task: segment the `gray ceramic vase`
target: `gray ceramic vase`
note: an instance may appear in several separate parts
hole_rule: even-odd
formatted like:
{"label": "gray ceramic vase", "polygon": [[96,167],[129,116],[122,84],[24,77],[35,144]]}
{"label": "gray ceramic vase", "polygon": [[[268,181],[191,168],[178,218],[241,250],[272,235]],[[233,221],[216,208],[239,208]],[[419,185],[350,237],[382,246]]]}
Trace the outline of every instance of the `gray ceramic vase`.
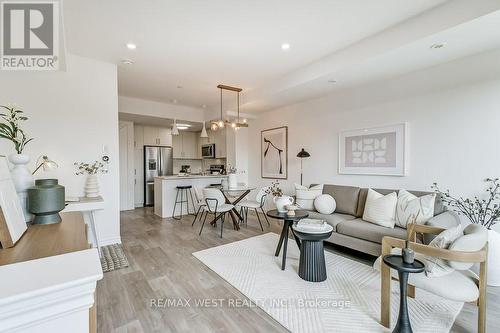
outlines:
{"label": "gray ceramic vase", "polygon": [[61,222],[61,217],[58,213],[65,208],[65,190],[64,186],[59,185],[57,179],[39,179],[35,181],[35,186],[28,188],[28,209],[35,217],[32,223],[35,224],[52,224]]}

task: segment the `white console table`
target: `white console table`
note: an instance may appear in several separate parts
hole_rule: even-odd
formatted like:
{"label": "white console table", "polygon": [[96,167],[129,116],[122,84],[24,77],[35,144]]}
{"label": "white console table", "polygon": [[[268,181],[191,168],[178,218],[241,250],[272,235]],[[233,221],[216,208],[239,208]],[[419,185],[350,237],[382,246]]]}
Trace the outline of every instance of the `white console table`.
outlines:
{"label": "white console table", "polygon": [[76,211],[84,213],[88,216],[89,225],[93,237],[92,244],[96,246],[101,255],[101,251],[98,236],[98,226],[96,222],[95,215],[96,211],[104,209],[104,202],[103,197],[99,196],[94,198],[80,197],[78,201],[66,202],[66,208],[61,212],[74,212]]}
{"label": "white console table", "polygon": [[30,225],[24,235],[12,248],[0,249],[0,332],[33,333],[47,332],[56,333],[81,333],[96,332],[96,319],[95,292],[97,281],[102,279],[103,275],[97,249],[88,247],[87,230],[81,213],[62,213],[62,223],[47,225]]}

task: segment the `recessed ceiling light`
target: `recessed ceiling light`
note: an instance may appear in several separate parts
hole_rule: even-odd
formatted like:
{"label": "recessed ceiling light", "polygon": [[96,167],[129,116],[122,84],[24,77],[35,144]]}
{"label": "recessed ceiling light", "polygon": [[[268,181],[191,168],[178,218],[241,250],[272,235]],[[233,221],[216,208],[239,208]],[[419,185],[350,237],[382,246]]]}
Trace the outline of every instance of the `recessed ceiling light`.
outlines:
{"label": "recessed ceiling light", "polygon": [[200,106],[203,108],[206,108],[207,106],[208,105],[204,104]]}
{"label": "recessed ceiling light", "polygon": [[127,43],[126,46],[129,50],[135,50],[137,47],[137,45],[133,43]]}
{"label": "recessed ceiling light", "polygon": [[430,46],[431,49],[439,49],[444,47],[446,45],[442,43],[437,43]]}
{"label": "recessed ceiling light", "polygon": [[333,79],[329,80],[328,79],[328,83],[337,83],[337,81]]}
{"label": "recessed ceiling light", "polygon": [[171,102],[175,104],[177,103],[177,100],[176,99],[172,99]]}
{"label": "recessed ceiling light", "polygon": [[288,50],[290,49],[290,45],[289,43],[285,43],[281,45],[281,49],[284,50]]}
{"label": "recessed ceiling light", "polygon": [[122,58],[121,63],[125,65],[130,65],[134,63],[132,60],[128,59],[123,59]]}

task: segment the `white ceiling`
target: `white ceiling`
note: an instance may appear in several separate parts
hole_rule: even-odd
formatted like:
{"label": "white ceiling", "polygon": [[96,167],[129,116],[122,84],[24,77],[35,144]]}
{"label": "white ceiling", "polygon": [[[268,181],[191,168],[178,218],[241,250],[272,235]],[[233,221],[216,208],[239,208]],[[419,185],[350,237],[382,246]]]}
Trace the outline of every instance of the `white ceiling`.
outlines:
{"label": "white ceiling", "polygon": [[[126,58],[135,61],[133,65],[126,66],[120,65],[118,70],[119,94],[129,96],[167,102],[175,100],[180,104],[198,107],[205,104],[214,109],[218,109],[219,97],[215,86],[219,83],[240,86],[246,92],[259,90],[349,46],[444,3],[446,0],[379,0],[375,1],[357,0],[319,0],[315,1],[295,0],[258,0],[246,1],[224,0],[205,1],[199,0],[168,1],[160,0],[141,1],[133,0],[64,0],[64,13],[67,47],[69,52],[114,63]],[[245,95],[244,102],[250,104],[253,100],[261,102],[262,96],[251,98]],[[124,46],[128,42],[137,43],[137,50],[131,51]],[[285,52],[279,46],[286,42],[291,44],[291,49]]]}

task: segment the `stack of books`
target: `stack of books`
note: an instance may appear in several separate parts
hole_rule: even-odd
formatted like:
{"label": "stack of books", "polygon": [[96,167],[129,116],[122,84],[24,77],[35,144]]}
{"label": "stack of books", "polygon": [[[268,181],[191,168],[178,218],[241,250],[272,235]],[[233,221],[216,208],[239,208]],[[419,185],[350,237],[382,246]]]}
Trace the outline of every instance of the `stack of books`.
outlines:
{"label": "stack of books", "polygon": [[315,233],[325,231],[329,229],[329,227],[326,221],[317,219],[309,219],[305,218],[307,219],[302,219],[297,223],[296,228],[298,231],[305,232],[310,232]]}

